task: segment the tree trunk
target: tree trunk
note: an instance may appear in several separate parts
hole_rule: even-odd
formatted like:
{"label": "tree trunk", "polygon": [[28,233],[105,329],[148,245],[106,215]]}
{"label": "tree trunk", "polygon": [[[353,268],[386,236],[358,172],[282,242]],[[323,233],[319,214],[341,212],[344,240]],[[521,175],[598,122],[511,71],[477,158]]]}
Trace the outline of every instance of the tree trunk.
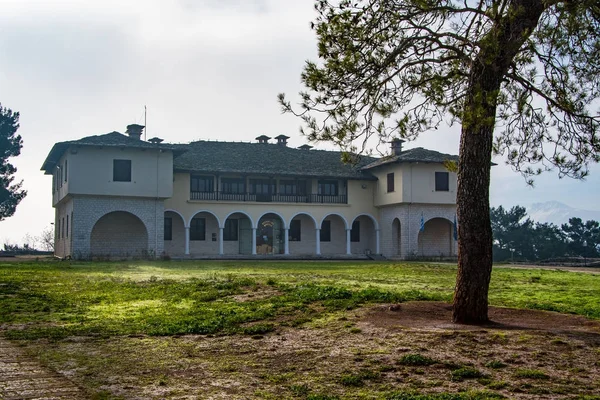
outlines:
{"label": "tree trunk", "polygon": [[475,324],[488,321],[488,290],[491,276],[492,262],[492,235],[489,206],[489,192],[493,126],[494,125],[464,127],[461,136],[459,163],[457,199],[458,235],[458,270],[454,298],[453,321],[458,323]]}
{"label": "tree trunk", "polygon": [[489,205],[489,189],[493,136],[497,103],[502,81],[514,58],[525,41],[536,27],[540,17],[547,4],[540,0],[514,0],[503,18],[497,21],[480,44],[480,51],[472,64],[462,119],[462,128],[459,155],[457,201],[458,235],[458,268],[454,299],[453,321],[457,323],[478,324],[488,321],[488,293],[492,267],[492,235]]}

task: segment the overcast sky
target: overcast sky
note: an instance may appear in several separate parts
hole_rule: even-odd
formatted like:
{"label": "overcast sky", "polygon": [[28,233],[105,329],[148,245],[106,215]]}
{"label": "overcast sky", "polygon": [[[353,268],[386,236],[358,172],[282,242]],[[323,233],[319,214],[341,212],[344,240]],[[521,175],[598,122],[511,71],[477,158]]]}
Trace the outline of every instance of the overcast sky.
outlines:
{"label": "overcast sky", "polygon": [[[143,108],[147,105],[148,137],[158,136],[170,142],[187,142],[200,139],[250,141],[262,133],[272,137],[282,133],[291,136],[290,146],[298,146],[307,142],[299,134],[299,119],[281,113],[276,97],[280,91],[294,96],[301,88],[300,75],[305,59],[316,59],[316,39],[308,24],[315,17],[312,0],[147,0],[143,1],[97,0],[0,0],[0,103],[21,113],[22,155],[12,160],[28,192],[14,216],[0,223],[0,243],[22,243],[25,234],[37,235],[54,220],[51,202],[51,178],[39,169],[54,143],[114,131],[123,131],[128,123],[143,123]],[[600,210],[600,168],[594,165],[590,178],[584,182],[562,179],[552,172],[537,179],[535,189],[527,187],[523,178],[506,167],[500,157],[492,174],[491,203],[509,205],[556,200],[577,208]],[[423,147],[454,154],[458,152],[458,126],[425,134],[405,147]]]}

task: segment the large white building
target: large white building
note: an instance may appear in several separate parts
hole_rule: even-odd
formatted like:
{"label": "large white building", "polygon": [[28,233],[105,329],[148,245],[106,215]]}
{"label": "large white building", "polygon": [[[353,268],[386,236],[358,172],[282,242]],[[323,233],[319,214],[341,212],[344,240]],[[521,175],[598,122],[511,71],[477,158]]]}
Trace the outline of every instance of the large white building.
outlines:
{"label": "large white building", "polygon": [[387,258],[451,257],[456,255],[455,224],[456,174],[444,168],[444,162],[457,160],[456,156],[419,148],[403,150],[401,140],[393,141],[390,155],[382,158],[362,157],[356,165],[342,164],[339,152],[287,147],[287,136],[276,136],[277,143],[269,143],[269,137],[260,136],[257,143],[199,141],[184,145],[163,144],[160,139],[141,140],[142,125],[129,125],[126,135],[116,132],[54,144],[41,169],[53,177],[53,206],[55,210],[55,254],[59,257],[89,258],[94,257],[238,257],[242,256],[317,257],[363,257],[367,254],[381,254]]}

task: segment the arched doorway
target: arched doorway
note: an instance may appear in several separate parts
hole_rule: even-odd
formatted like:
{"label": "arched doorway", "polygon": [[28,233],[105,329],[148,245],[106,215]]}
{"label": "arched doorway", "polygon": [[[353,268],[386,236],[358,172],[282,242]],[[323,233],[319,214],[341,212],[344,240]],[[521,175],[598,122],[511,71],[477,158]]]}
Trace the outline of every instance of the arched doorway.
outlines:
{"label": "arched doorway", "polygon": [[326,255],[335,255],[346,254],[346,232],[347,224],[345,219],[339,215],[335,214],[330,214],[324,218],[321,224],[320,237],[320,246],[321,254]]}
{"label": "arched doorway", "polygon": [[260,218],[257,225],[256,234],[256,253],[260,255],[279,254],[284,254],[285,247],[284,228],[285,228],[282,218],[273,213],[267,213]]}
{"label": "arched doorway", "polygon": [[394,218],[392,225],[392,243],[393,255],[396,256],[400,257],[401,255],[401,224],[399,219],[398,218]]}
{"label": "arched doorway", "polygon": [[376,227],[374,219],[370,216],[366,215],[358,215],[353,221],[351,227],[350,239],[351,241],[351,254],[368,254],[377,252],[377,248]]}
{"label": "arched doorway", "polygon": [[179,213],[172,211],[165,211],[164,216],[164,253],[170,256],[183,256],[185,253],[186,240],[185,233],[185,226],[183,217]]}
{"label": "arched doorway", "polygon": [[223,254],[241,254],[248,255],[253,254],[252,247],[253,240],[252,237],[253,230],[252,221],[246,213],[239,211],[229,213],[225,219],[223,233]]}
{"label": "arched doorway", "polygon": [[315,233],[317,225],[315,218],[311,215],[307,213],[300,212],[292,217],[292,218],[289,222],[289,250],[291,255],[314,255],[316,250],[316,237]]}
{"label": "arched doorway", "polygon": [[219,222],[216,216],[211,212],[202,210],[196,213],[190,221],[189,230],[189,249],[190,255],[215,255],[219,254],[219,245],[218,241],[219,231]]}
{"label": "arched doorway", "polygon": [[453,241],[452,232],[452,223],[448,220],[444,218],[433,218],[424,223],[424,231],[419,231],[418,240],[418,255],[425,257],[447,257],[452,256]]}
{"label": "arched doorway", "polygon": [[143,222],[136,216],[128,212],[120,211],[116,211],[103,215],[94,225],[91,232],[90,245],[90,249],[92,257],[144,257],[148,256],[148,237],[147,230]]}

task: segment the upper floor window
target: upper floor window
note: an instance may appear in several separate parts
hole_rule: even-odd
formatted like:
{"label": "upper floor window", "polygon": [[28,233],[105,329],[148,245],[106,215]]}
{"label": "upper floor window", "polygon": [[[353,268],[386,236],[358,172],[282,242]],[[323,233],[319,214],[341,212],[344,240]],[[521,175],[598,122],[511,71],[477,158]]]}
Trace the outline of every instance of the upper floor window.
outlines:
{"label": "upper floor window", "polygon": [[323,242],[330,242],[331,240],[331,221],[327,220],[326,220],[322,222],[320,234],[320,241]]}
{"label": "upper floor window", "polygon": [[68,177],[67,173],[68,175],[68,162],[69,161],[65,160],[64,167],[64,182],[67,182]]}
{"label": "upper floor window", "polygon": [[291,221],[289,231],[289,241],[301,241],[301,220],[297,219],[295,219]]}
{"label": "upper floor window", "polygon": [[249,190],[250,194],[271,194],[275,193],[275,181],[270,179],[250,179]]}
{"label": "upper floor window", "polygon": [[351,235],[351,242],[360,242],[360,222],[358,221],[354,221],[352,225],[351,232],[350,237]]}
{"label": "upper floor window", "polygon": [[245,182],[243,178],[222,178],[221,182],[222,186],[222,192],[232,194],[241,194],[245,193]]}
{"label": "upper floor window", "polygon": [[165,217],[164,220],[164,240],[172,240],[172,218],[170,217]]}
{"label": "upper floor window", "polygon": [[212,176],[191,175],[190,184],[190,190],[193,192],[214,192],[214,180]]}
{"label": "upper floor window", "polygon": [[118,182],[131,182],[131,160],[122,160],[115,159],[113,162],[113,181]]}
{"label": "upper floor window", "polygon": [[435,191],[449,191],[449,173],[447,172],[435,172]]}
{"label": "upper floor window", "polygon": [[59,182],[61,188],[63,185],[63,168],[61,167],[59,167],[60,171]]}
{"label": "upper floor window", "polygon": [[281,180],[279,186],[279,194],[284,195],[298,195],[302,196],[306,195],[306,181],[302,180],[303,181],[289,180]]}
{"label": "upper floor window", "polygon": [[223,240],[226,241],[237,241],[238,239],[238,219],[232,219],[230,218],[226,220],[223,233]]}
{"label": "upper floor window", "polygon": [[199,241],[205,241],[205,230],[206,222],[205,218],[193,218],[190,225],[190,240]]}
{"label": "upper floor window", "polygon": [[318,194],[321,195],[328,195],[337,196],[338,194],[338,181],[334,180],[319,180],[318,183]]}
{"label": "upper floor window", "polygon": [[395,190],[395,184],[394,177],[394,173],[388,173],[387,176],[387,192],[394,192]]}

